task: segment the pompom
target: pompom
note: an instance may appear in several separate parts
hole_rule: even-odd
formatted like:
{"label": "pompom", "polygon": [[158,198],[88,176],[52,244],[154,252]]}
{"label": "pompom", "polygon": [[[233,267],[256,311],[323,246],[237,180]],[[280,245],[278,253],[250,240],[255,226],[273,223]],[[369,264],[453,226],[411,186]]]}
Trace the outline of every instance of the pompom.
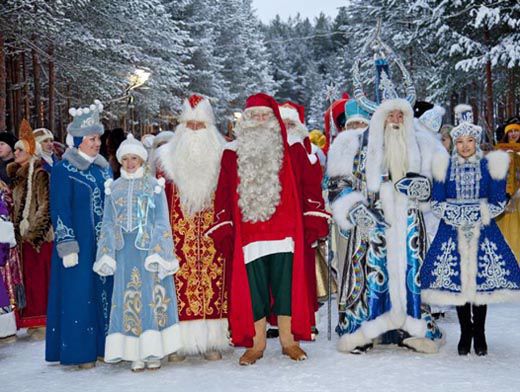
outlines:
{"label": "pompom", "polygon": [[81,116],[83,114],[83,110],[80,108],[79,110],[78,108],[76,112],[77,116]]}
{"label": "pompom", "polygon": [[132,133],[128,133],[126,139],[129,140],[133,140],[135,139]]}
{"label": "pompom", "polygon": [[158,194],[161,192],[162,189],[163,188],[157,185],[158,186],[155,186],[154,191],[157,195]]}
{"label": "pompom", "polygon": [[74,108],[70,108],[69,110],[69,114],[74,117],[77,115],[77,110]]}
{"label": "pompom", "polygon": [[104,182],[105,193],[106,195],[110,195],[111,193],[111,186],[113,182],[113,179],[109,179]]}
{"label": "pompom", "polygon": [[90,109],[88,108],[83,108],[82,110],[84,114],[86,114],[90,113]]}
{"label": "pompom", "polygon": [[157,182],[159,186],[163,187],[165,186],[165,182],[166,182],[164,178],[163,177],[159,177],[161,178],[157,179]]}
{"label": "pompom", "polygon": [[91,104],[93,105],[90,105],[90,109],[91,111],[95,111],[97,107],[95,104]]}

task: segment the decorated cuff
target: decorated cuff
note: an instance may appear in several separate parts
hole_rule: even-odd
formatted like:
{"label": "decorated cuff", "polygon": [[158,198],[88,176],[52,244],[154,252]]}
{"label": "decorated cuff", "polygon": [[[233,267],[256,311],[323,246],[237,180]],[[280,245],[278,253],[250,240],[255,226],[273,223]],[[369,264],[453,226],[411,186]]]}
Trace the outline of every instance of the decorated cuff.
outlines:
{"label": "decorated cuff", "polygon": [[93,267],[93,271],[97,273],[98,275],[103,276],[109,276],[114,275],[116,268],[116,261],[111,257],[105,254],[99,260],[94,263]]}
{"label": "decorated cuff", "polygon": [[354,191],[347,194],[346,196],[337,198],[331,205],[332,213],[334,220],[341,229],[347,231],[353,228],[352,224],[348,219],[351,209],[356,205],[361,202],[365,202],[365,197],[359,192]]}
{"label": "decorated cuff", "polygon": [[150,272],[157,272],[159,279],[163,279],[167,276],[173,275],[178,271],[179,267],[179,261],[174,257],[171,261],[166,260],[156,253],[153,253],[146,258],[144,265],[145,269]]}
{"label": "decorated cuff", "polygon": [[3,243],[9,244],[11,248],[15,246],[16,246],[16,241],[15,237],[14,226],[12,222],[4,221],[0,221],[0,242]]}
{"label": "decorated cuff", "polygon": [[79,245],[77,241],[69,241],[65,242],[61,242],[56,245],[57,252],[60,258],[62,258],[70,254],[75,253],[79,253]]}

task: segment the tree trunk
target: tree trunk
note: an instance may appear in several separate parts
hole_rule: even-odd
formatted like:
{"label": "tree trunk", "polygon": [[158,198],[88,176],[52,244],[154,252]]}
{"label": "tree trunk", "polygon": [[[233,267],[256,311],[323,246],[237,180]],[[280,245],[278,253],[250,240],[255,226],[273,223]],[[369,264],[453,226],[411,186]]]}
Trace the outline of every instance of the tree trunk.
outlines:
{"label": "tree trunk", "polygon": [[[485,66],[486,80],[486,121],[488,130],[494,130],[493,117],[494,119],[493,112],[493,82],[492,67],[490,59],[488,59]],[[490,40],[488,28],[484,28],[484,43],[489,46],[489,40]]]}
{"label": "tree trunk", "polygon": [[509,77],[508,84],[508,89],[507,108],[507,113],[506,118],[510,118],[515,115],[515,98],[516,82],[515,71],[518,71],[518,68],[515,67],[515,68],[508,70]]}
{"label": "tree trunk", "polygon": [[[41,67],[39,56],[35,49],[32,49],[33,72],[34,84],[34,96],[36,115],[36,124],[38,128],[43,127],[43,114],[41,98],[41,71],[40,67]],[[33,37],[33,42],[35,42],[35,37]]]}
{"label": "tree trunk", "polygon": [[0,132],[7,130],[6,115],[6,100],[7,96],[6,83],[7,76],[5,59],[4,52],[4,35],[0,30]]}
{"label": "tree trunk", "polygon": [[[55,130],[55,76],[54,53],[54,49],[53,44],[51,44],[48,52],[49,56],[48,73],[49,71],[48,79],[49,77],[48,92],[48,127],[53,133]],[[60,140],[62,135],[58,135]]]}
{"label": "tree trunk", "polygon": [[21,60],[23,79],[23,102],[24,112],[23,116],[32,124],[31,117],[30,108],[29,95],[30,95],[28,79],[28,69],[26,61],[25,51],[22,51],[21,56]]}
{"label": "tree trunk", "polygon": [[14,118],[14,129],[18,135],[18,129],[20,125],[22,118],[21,90],[20,85],[21,78],[21,74],[20,53],[15,53],[13,60],[13,83],[14,87],[13,94],[13,104],[15,117]]}
{"label": "tree trunk", "polygon": [[13,84],[12,82],[13,78],[12,73],[13,75],[13,69],[12,56],[8,52],[5,59],[6,69],[6,110],[8,111],[8,115],[6,120],[7,130],[11,130],[15,134],[14,117],[14,111],[13,88]]}

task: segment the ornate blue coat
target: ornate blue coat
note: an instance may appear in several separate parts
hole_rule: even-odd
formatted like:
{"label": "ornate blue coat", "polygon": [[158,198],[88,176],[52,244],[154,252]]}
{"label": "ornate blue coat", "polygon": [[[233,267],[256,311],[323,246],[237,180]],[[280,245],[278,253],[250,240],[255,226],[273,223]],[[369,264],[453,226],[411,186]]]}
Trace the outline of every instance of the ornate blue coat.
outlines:
{"label": "ornate blue coat", "polygon": [[[97,357],[104,354],[105,337],[108,329],[112,283],[112,277],[100,277],[92,269],[96,257],[97,241],[100,234],[104,205],[104,181],[112,177],[108,162],[100,156],[92,163],[81,157],[76,149],[70,149],[63,155],[63,159],[52,168],[50,192],[50,206],[55,235],[55,241],[52,259],[47,318],[46,361],[59,361],[65,365],[69,365],[95,362]],[[72,253],[79,253],[79,264],[68,269],[63,266],[63,257]]]}
{"label": "ornate blue coat", "polygon": [[520,298],[520,270],[518,263],[495,222],[494,218],[502,213],[506,204],[506,178],[509,159],[507,153],[495,151],[482,158],[477,154],[466,161],[455,155],[450,158],[446,155],[436,157],[433,171],[434,177],[432,197],[432,210],[441,220],[437,234],[428,252],[421,271],[422,299],[427,303],[443,305],[462,305],[466,303],[485,304]]}

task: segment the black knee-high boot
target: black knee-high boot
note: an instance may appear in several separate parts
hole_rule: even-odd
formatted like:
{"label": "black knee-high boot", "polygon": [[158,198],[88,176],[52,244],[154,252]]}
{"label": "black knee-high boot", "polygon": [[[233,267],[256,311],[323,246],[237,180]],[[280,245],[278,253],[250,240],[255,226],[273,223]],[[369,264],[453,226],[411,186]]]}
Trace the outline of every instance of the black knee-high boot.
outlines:
{"label": "black knee-high boot", "polygon": [[459,355],[468,355],[471,349],[471,345],[473,328],[471,318],[471,306],[468,302],[465,305],[456,307],[458,317],[461,331],[460,339],[458,345],[458,351]]}
{"label": "black knee-high boot", "polygon": [[487,355],[487,345],[485,335],[485,322],[487,310],[487,305],[482,305],[478,306],[473,304],[472,308],[473,314],[473,327],[474,349],[475,353],[479,356],[483,356]]}

